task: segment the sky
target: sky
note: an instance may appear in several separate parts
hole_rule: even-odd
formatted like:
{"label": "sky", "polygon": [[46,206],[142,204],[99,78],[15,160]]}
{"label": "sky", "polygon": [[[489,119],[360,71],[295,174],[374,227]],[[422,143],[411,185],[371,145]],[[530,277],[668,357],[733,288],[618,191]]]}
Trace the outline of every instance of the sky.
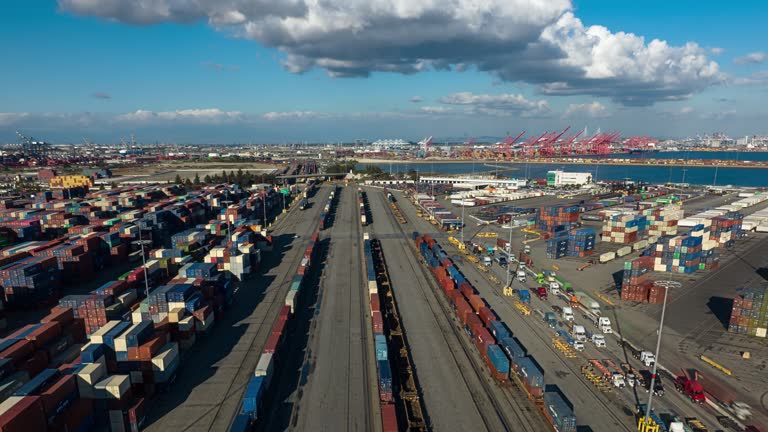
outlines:
{"label": "sky", "polygon": [[0,23],[0,86],[0,142],[17,142],[16,131],[54,143],[117,142],[134,134],[139,142],[230,143],[334,142],[357,139],[498,136],[526,131],[525,136],[562,128],[621,131],[623,136],[681,137],[723,131],[733,137],[767,133],[768,59],[768,8],[759,0],[732,2],[689,0],[483,0],[132,0],[4,0]]}

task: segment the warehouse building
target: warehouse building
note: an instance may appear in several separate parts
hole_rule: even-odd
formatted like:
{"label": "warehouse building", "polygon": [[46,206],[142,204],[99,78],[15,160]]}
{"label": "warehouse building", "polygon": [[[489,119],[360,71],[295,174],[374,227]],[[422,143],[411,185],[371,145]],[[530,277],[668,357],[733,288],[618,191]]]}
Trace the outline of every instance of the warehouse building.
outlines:
{"label": "warehouse building", "polygon": [[547,186],[581,185],[592,183],[592,173],[572,173],[559,170],[556,170],[547,172]]}

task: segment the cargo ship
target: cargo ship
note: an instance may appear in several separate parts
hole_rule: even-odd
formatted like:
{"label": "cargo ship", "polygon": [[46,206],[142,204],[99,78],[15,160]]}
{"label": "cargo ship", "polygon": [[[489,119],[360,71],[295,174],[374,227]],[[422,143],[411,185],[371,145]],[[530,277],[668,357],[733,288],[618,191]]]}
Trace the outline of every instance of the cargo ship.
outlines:
{"label": "cargo ship", "polygon": [[628,154],[655,154],[660,152],[660,149],[650,148],[646,149],[631,149]]}

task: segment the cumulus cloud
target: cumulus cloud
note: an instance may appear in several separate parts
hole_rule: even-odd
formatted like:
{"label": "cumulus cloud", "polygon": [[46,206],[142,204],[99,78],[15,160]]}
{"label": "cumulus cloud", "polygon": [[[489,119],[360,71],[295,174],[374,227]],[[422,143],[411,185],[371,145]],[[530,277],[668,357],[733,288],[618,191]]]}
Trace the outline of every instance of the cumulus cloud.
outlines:
{"label": "cumulus cloud", "polygon": [[759,52],[755,52],[749,53],[744,56],[735,58],[734,61],[735,64],[743,65],[748,64],[760,64],[768,60],[768,53],[764,52]]}
{"label": "cumulus cloud", "polygon": [[98,99],[107,100],[111,99],[112,97],[111,95],[105,92],[98,91],[91,94],[91,97]]}
{"label": "cumulus cloud", "polygon": [[411,103],[419,103],[423,101],[423,98],[420,96],[414,96],[409,99]]}
{"label": "cumulus cloud", "polygon": [[550,108],[548,102],[544,100],[529,100],[520,94],[499,94],[495,95],[483,94],[476,94],[469,92],[459,92],[439,99],[440,103],[451,105],[463,106],[468,114],[479,114],[499,116],[507,116],[518,115],[522,117],[534,117],[545,116],[549,114]]}
{"label": "cumulus cloud", "polygon": [[709,49],[711,54],[716,56],[720,55],[724,53],[725,49],[720,47],[713,47]]}
{"label": "cumulus cloud", "polygon": [[241,68],[237,65],[229,65],[223,64],[207,61],[201,63],[201,66],[218,71],[237,71]]}
{"label": "cumulus cloud", "polygon": [[585,26],[572,12],[571,0],[440,0],[418,1],[390,0],[146,0],[129,2],[122,0],[58,0],[62,9],[76,14],[100,17],[140,25],[168,22],[190,22],[206,18],[213,27],[235,35],[250,38],[282,52],[284,68],[298,74],[318,67],[335,76],[366,76],[375,71],[410,74],[433,69],[464,69],[474,67],[505,81],[530,83],[539,86],[544,93],[556,95],[584,94],[607,97],[626,105],[648,105],[658,101],[685,99],[724,79],[718,65],[707,57],[709,51],[694,43],[674,47],[661,40],[646,42],[643,37],[631,33],[613,32],[602,26]]}
{"label": "cumulus cloud", "polygon": [[576,117],[582,117],[599,118],[606,117],[610,115],[606,107],[601,102],[593,101],[595,102],[580,104],[571,104],[568,106],[563,114],[563,118]]}
{"label": "cumulus cloud", "polygon": [[119,115],[114,119],[120,122],[147,123],[175,121],[197,123],[213,123],[213,124],[237,121],[243,118],[242,113],[237,111],[226,111],[216,108],[211,108],[207,109],[187,109],[171,111],[153,111],[140,109],[134,112]]}

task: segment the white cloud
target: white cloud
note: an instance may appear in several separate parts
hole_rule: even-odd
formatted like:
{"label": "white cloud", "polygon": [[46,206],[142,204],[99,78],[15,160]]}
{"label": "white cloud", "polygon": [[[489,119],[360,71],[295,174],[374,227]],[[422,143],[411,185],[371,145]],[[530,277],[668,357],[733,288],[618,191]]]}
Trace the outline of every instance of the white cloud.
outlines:
{"label": "white cloud", "polygon": [[443,106],[424,106],[420,108],[420,111],[426,114],[444,114],[453,112],[452,108]]}
{"label": "white cloud", "polygon": [[749,53],[744,56],[735,58],[734,61],[735,64],[743,65],[746,64],[760,64],[768,60],[768,53],[764,52],[759,52],[755,52]]}
{"label": "white cloud", "polygon": [[686,107],[682,107],[680,110],[680,114],[689,114],[695,111],[693,107],[687,106]]}
{"label": "white cloud", "polygon": [[14,124],[25,118],[29,117],[31,113],[21,112],[0,112],[0,125],[5,126]]}
{"label": "white cloud", "polygon": [[736,78],[732,80],[733,84],[737,85],[746,86],[761,86],[768,85],[768,70],[762,70],[754,73],[747,77]]}
{"label": "white cloud", "polygon": [[575,117],[583,117],[598,118],[607,117],[610,115],[606,107],[602,103],[595,101],[590,103],[578,104],[570,104],[566,109],[563,115],[564,118]]}
{"label": "white cloud", "polygon": [[711,48],[710,49],[710,53],[713,55],[718,56],[724,53],[725,51],[725,49],[720,47],[713,47]]}
{"label": "white cloud", "polygon": [[495,95],[483,94],[476,94],[469,92],[460,92],[438,99],[443,104],[463,106],[468,114],[481,114],[497,116],[509,116],[518,115],[522,117],[532,117],[549,115],[550,109],[548,102],[544,100],[539,100],[535,101],[526,99],[522,94],[499,94]]}
{"label": "white cloud", "polygon": [[722,120],[734,118],[737,114],[736,110],[726,110],[722,111],[715,112],[702,114],[701,117],[702,119],[720,121]]}
{"label": "white cloud", "polygon": [[423,101],[423,98],[420,96],[414,96],[409,99],[409,100],[414,103],[419,103]]}
{"label": "white cloud", "polygon": [[309,119],[327,118],[330,117],[330,114],[311,111],[290,111],[286,112],[268,112],[263,114],[262,117],[267,120],[271,121],[286,120]]}
{"label": "white cloud", "polygon": [[60,7],[66,11],[142,25],[164,22],[193,22],[204,18],[214,27],[239,37],[249,37],[264,46],[279,49],[284,55],[283,65],[291,72],[301,73],[318,67],[335,76],[367,76],[372,72],[416,73],[427,70],[452,68],[458,70],[474,67],[507,81],[536,84],[546,93],[559,95],[584,94],[607,97],[626,105],[648,105],[658,101],[684,99],[724,80],[718,65],[706,56],[711,52],[693,43],[673,47],[661,40],[646,42],[643,37],[621,31],[614,33],[601,26],[585,26],[572,12],[571,0],[410,0],[146,0],[129,2],[124,0],[59,0]]}
{"label": "white cloud", "polygon": [[114,119],[120,122],[147,123],[175,121],[197,123],[211,123],[216,124],[221,123],[238,121],[243,119],[242,113],[237,111],[226,111],[216,108],[209,108],[207,109],[187,109],[171,111],[153,111],[140,109],[134,112],[119,115]]}

